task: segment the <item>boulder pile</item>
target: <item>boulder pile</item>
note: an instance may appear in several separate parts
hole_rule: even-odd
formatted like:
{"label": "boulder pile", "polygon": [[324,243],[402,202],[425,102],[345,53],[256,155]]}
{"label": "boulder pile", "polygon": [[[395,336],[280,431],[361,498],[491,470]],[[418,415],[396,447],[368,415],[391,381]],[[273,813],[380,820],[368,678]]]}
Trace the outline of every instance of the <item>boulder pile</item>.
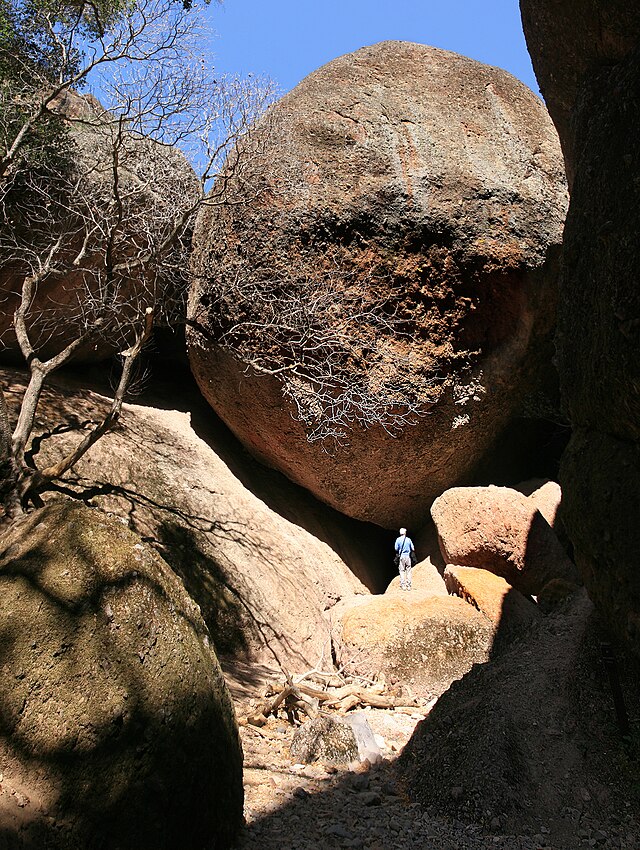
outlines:
{"label": "boulder pile", "polygon": [[514,489],[490,485],[486,487],[451,488],[432,503],[431,514],[437,530],[441,552],[445,563],[481,568],[495,573],[526,595],[537,595],[549,581],[560,578],[577,586],[580,582],[579,571],[566,554],[554,531],[537,508],[535,502]]}

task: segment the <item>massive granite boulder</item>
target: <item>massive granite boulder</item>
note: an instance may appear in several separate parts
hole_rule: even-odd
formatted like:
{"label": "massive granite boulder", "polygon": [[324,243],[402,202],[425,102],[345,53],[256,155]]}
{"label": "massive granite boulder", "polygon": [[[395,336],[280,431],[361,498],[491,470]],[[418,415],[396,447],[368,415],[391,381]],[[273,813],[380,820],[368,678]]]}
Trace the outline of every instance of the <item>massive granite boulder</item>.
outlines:
{"label": "massive granite boulder", "polygon": [[640,5],[619,0],[576,0],[563,4],[521,0],[524,26],[536,73],[561,137],[572,182],[572,196],[565,231],[557,339],[557,359],[564,402],[573,426],[573,436],[562,461],[563,519],[589,592],[615,633],[640,651],[640,577],[636,563],[640,540],[640,358],[640,290],[638,286],[640,206]]}
{"label": "massive granite boulder", "polygon": [[548,337],[555,318],[556,259],[566,207],[565,179],[557,137],[542,102],[508,73],[442,50],[404,42],[385,42],[339,58],[311,74],[279,102],[253,138],[260,178],[234,177],[233,160],[224,184],[237,203],[227,209],[203,208],[194,232],[194,283],[189,300],[191,366],[205,397],[252,453],[342,512],[386,526],[421,523],[434,496],[468,477],[542,373],[551,371]]}
{"label": "massive granite boulder", "polygon": [[[186,239],[164,252],[164,258],[135,265],[136,258],[155,248],[167,234],[178,211],[196,200],[200,191],[198,181],[185,156],[177,149],[125,131],[119,134],[111,116],[93,96],[65,91],[54,104],[48,132],[55,133],[59,149],[46,155],[52,160],[48,167],[27,160],[4,199],[11,221],[0,237],[0,359],[13,364],[25,362],[12,324],[24,280],[51,256],[51,271],[39,283],[29,307],[27,323],[31,343],[41,360],[54,356],[100,320],[103,327],[73,355],[76,362],[100,361],[130,346],[141,326],[146,306],[155,306],[157,326],[183,308],[186,283],[178,257],[186,252]],[[118,195],[114,188],[114,163],[117,163]],[[41,197],[54,199],[46,205]]]}
{"label": "massive granite boulder", "polygon": [[56,850],[97,847],[175,850],[230,846],[243,818],[242,753],[232,703],[200,612],[168,565],[122,523],[80,503],[59,500],[28,516],[0,540],[1,630],[2,634],[0,760],[2,768],[0,815],[3,848],[47,847]]}
{"label": "massive granite boulder", "polygon": [[337,663],[350,674],[370,679],[381,672],[389,679],[407,685],[413,693],[426,697],[443,694],[455,679],[459,679],[475,664],[487,661],[491,654],[495,629],[489,618],[474,607],[456,596],[419,587],[417,592],[401,592],[392,585],[384,595],[346,597],[331,610],[334,651]]}

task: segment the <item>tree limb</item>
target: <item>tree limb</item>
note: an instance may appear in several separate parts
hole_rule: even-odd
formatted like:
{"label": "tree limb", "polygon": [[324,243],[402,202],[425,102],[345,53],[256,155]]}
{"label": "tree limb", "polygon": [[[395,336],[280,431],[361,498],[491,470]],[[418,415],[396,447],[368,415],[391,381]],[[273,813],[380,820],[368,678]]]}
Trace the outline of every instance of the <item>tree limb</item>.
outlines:
{"label": "tree limb", "polygon": [[79,444],[74,450],[59,462],[42,470],[36,477],[38,486],[42,484],[61,477],[109,430],[115,425],[120,416],[123,402],[131,377],[133,366],[135,362],[151,333],[153,322],[153,308],[147,308],[145,315],[144,327],[134,345],[127,351],[123,353],[124,361],[120,380],[110,409],[103,419]]}

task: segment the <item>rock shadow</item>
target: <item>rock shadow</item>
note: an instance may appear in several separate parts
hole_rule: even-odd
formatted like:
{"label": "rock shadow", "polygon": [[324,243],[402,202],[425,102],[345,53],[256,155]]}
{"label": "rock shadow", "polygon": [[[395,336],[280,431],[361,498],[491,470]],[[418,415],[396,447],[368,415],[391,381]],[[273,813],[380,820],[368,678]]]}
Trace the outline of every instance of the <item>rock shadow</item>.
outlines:
{"label": "rock shadow", "polygon": [[[97,561],[84,535],[65,527],[64,552],[73,556],[51,568],[51,546],[36,543],[25,549],[15,543],[0,553],[0,584],[3,600],[0,635],[0,759],[3,774],[0,786],[0,848],[74,850],[83,847],[99,850],[199,850],[210,843],[212,834],[230,835],[229,825],[214,812],[228,796],[227,723],[213,697],[208,672],[183,668],[188,657],[196,667],[206,635],[203,625],[178,598],[144,570],[118,561],[114,568]],[[165,657],[168,640],[178,642]]]}

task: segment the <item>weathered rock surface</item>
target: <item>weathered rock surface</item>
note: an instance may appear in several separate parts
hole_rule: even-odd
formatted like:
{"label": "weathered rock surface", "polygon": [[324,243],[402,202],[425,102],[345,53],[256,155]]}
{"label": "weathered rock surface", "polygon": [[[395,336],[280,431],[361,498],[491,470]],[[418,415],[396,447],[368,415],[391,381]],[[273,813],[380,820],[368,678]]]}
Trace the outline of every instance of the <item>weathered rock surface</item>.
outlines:
{"label": "weathered rock surface", "polygon": [[[273,169],[257,199],[224,212],[203,209],[194,234],[194,267],[198,279],[190,294],[189,315],[202,329],[189,331],[191,366],[205,397],[251,452],[342,512],[386,526],[422,523],[433,497],[469,476],[540,374],[551,369],[546,341],[554,321],[556,255],[566,208],[563,166],[555,133],[541,101],[509,74],[445,51],[405,42],[387,42],[339,58],[310,75],[279,103],[270,117],[277,129],[271,157]],[[414,427],[382,427],[371,413],[386,410],[387,419],[417,406],[428,415],[407,417]],[[333,453],[314,438],[329,419],[349,445]],[[313,380],[328,363],[331,373],[318,383]],[[270,375],[249,367],[252,362],[262,369],[286,369]]]}
{"label": "weathered rock surface", "polygon": [[493,627],[488,618],[463,600],[452,596],[428,596],[403,592],[401,596],[393,594],[379,596],[359,597],[352,601],[346,600],[335,607],[332,613],[334,624],[334,645],[338,661],[350,673],[371,678],[382,671],[390,681],[396,680],[410,687],[413,693],[423,696],[439,695],[447,689],[453,680],[460,678],[475,663],[487,660],[492,646]]}
{"label": "weathered rock surface", "polygon": [[[264,469],[242,450],[224,427],[202,422],[211,413],[194,386],[183,380],[180,399],[192,413],[161,409],[162,399],[153,400],[157,406],[125,405],[121,427],[101,438],[68,478],[70,487],[97,506],[125,520],[131,528],[153,544],[184,581],[188,590],[201,608],[218,654],[275,659],[296,671],[330,663],[330,631],[327,612],[339,598],[368,591],[360,579],[373,588],[380,584],[381,576],[376,574],[375,531],[345,520],[276,473]],[[102,416],[109,403],[99,393],[56,386],[45,392],[40,415],[48,423],[68,422],[72,430],[44,440],[38,459],[58,459],[81,439],[77,423]],[[15,398],[22,383],[8,381],[10,400]]]}
{"label": "weathered rock surface", "polygon": [[580,150],[573,121],[576,104],[582,92],[587,90],[600,73],[631,54],[637,48],[640,35],[640,6],[628,0],[572,0],[559,4],[552,0],[519,0],[526,41],[541,91],[558,132],[567,164],[567,172],[571,183],[577,169]]}
{"label": "weathered rock surface", "polygon": [[[294,836],[295,850],[316,850],[336,844],[398,850],[582,850],[590,846],[605,850],[635,850],[640,841],[640,820],[636,793],[640,764],[625,752],[625,746],[612,721],[611,695],[598,646],[597,633],[592,631],[588,653],[567,648],[564,618],[571,615],[571,608],[560,617],[544,618],[545,640],[531,655],[529,641],[496,663],[489,661],[443,696],[435,707],[426,705],[411,715],[392,709],[363,711],[382,748],[384,759],[367,770],[365,765],[328,771],[320,765],[293,765],[289,750],[290,728],[282,716],[268,721],[265,738],[245,726],[240,729],[245,755],[245,828],[238,845],[242,850],[288,847],[282,836]],[[629,705],[639,705],[640,674],[619,655],[620,679]],[[411,772],[407,788],[398,776],[396,754],[402,750],[422,713],[430,715],[420,724],[420,753],[413,740],[404,766]],[[250,697],[262,694],[275,675],[271,673],[245,691],[243,675],[237,711],[239,717],[251,712]],[[535,782],[512,767],[520,752],[535,766]],[[511,816],[511,795],[515,796],[520,816]],[[239,693],[232,678],[228,679],[233,694]],[[509,746],[513,735],[518,750]],[[501,738],[506,725],[509,738]]]}
{"label": "weathered rock surface", "polygon": [[321,716],[305,723],[294,732],[290,747],[291,755],[296,761],[307,764],[319,760],[328,764],[340,764],[344,765],[357,760],[359,755],[357,741],[353,730],[350,726],[330,716]]}
{"label": "weathered rock surface", "polygon": [[[105,233],[110,223],[106,207],[112,195],[113,127],[104,122],[105,110],[94,96],[65,92],[56,107],[59,114],[69,119],[66,128],[73,161],[73,178],[80,186],[67,204],[68,210],[62,223],[62,247],[54,256],[54,273],[47,276],[39,286],[27,320],[31,342],[40,358],[52,357],[77,338],[96,318],[96,304],[104,299],[107,240]],[[114,231],[113,257],[108,262],[121,263],[134,252],[149,249],[149,233],[155,233],[156,245],[161,224],[165,227],[178,207],[188,198],[196,200],[199,189],[197,179],[185,156],[177,149],[125,135],[118,157],[119,188],[123,198],[123,221]],[[74,354],[75,363],[103,360],[131,345],[140,326],[145,307],[164,302],[166,309],[184,284],[175,271],[171,275],[148,264],[144,270],[125,268],[115,273],[103,331]],[[3,361],[22,364],[24,360],[13,329],[13,316],[18,304],[23,280],[31,266],[14,262],[15,252],[7,235],[1,242],[0,270],[0,356]],[[39,253],[42,261],[55,242],[55,234],[46,234],[43,249],[37,241],[43,228],[28,229],[32,222],[19,220],[14,224],[20,244],[26,230],[27,249],[18,251],[18,256],[32,259],[30,252]],[[73,261],[80,253],[86,231],[91,231],[82,260],[75,267]],[[98,226],[92,223],[91,216],[101,219]],[[89,213],[82,212],[84,203],[89,205]]]}
{"label": "weathered rock surface", "polygon": [[579,582],[579,571],[569,559],[555,534],[542,515],[527,497],[513,489],[491,485],[487,487],[453,488],[447,491],[432,504],[431,513],[438,532],[441,551],[446,563],[485,569],[503,577],[516,589],[527,595],[536,595],[547,582],[554,578],[562,578],[575,583]]}
{"label": "weathered rock surface", "polygon": [[539,621],[541,614],[534,602],[515,589],[499,576],[480,568],[449,565],[445,568],[444,579],[448,591],[463,599],[484,614],[493,624],[494,632],[493,651],[501,650],[515,638],[527,634],[534,624]]}
{"label": "weathered rock surface", "polygon": [[562,490],[557,482],[547,479],[531,479],[520,483],[513,487],[529,498],[551,527],[566,550],[569,546],[569,541],[561,517]]}
{"label": "weathered rock surface", "polygon": [[640,466],[640,290],[638,286],[640,202],[640,5],[622,0],[591,2],[576,0],[563,4],[521,0],[524,26],[534,66],[551,113],[560,132],[572,182],[572,197],[564,237],[564,252],[557,339],[558,363],[565,406],[572,422],[573,436],[562,462],[563,518],[588,590],[615,633],[640,651],[640,582],[636,554],[640,546]]}
{"label": "weathered rock surface", "polygon": [[0,738],[2,846],[8,848],[41,847],[72,850],[82,847],[159,848],[174,850],[229,845],[242,820],[242,756],[233,707],[199,611],[176,576],[157,553],[117,521],[75,502],[56,501],[19,522],[0,542],[2,662],[0,669],[2,712]]}
{"label": "weathered rock surface", "polygon": [[[437,569],[432,563],[430,558],[420,562],[412,569],[412,591],[414,599],[416,594],[426,596],[447,596],[448,592],[443,578]],[[401,593],[399,574],[390,583],[385,593]]]}

